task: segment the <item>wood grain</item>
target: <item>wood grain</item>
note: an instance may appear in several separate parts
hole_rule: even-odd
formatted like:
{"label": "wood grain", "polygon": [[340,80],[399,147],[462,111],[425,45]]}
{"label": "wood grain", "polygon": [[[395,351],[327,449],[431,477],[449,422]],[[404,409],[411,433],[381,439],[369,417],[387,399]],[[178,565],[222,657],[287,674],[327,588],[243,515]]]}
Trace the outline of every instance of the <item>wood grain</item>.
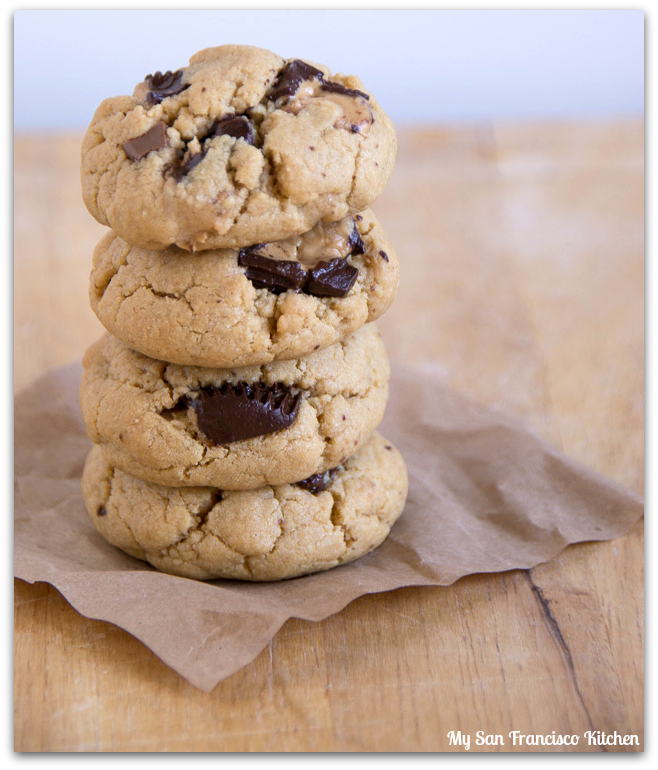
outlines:
{"label": "wood grain", "polygon": [[[471,750],[529,750],[512,746],[507,733],[580,735],[577,751],[602,751],[582,738],[587,729],[638,735],[641,745],[607,750],[643,750],[643,535],[641,522],[626,536],[611,542],[571,546],[550,562],[532,570],[466,577],[450,588],[409,588],[361,598],[322,623],[289,620],[255,661],[204,694],[185,682],[129,634],[107,623],[81,617],[50,585],[15,582],[15,751],[28,752],[464,751],[447,740],[451,729],[472,735]],[[374,207],[397,248],[402,263],[401,291],[380,326],[392,359],[402,362],[432,362],[455,388],[525,420],[550,441],[579,460],[642,494],[644,433],[644,153],[643,123],[639,121],[585,124],[491,125],[403,130],[394,177]],[[80,136],[17,136],[15,148],[15,386],[20,387],[47,369],[78,357],[102,331],[86,300],[91,251],[104,231],[85,210],[79,195],[78,166]],[[505,746],[475,746],[477,731],[504,736]]]}

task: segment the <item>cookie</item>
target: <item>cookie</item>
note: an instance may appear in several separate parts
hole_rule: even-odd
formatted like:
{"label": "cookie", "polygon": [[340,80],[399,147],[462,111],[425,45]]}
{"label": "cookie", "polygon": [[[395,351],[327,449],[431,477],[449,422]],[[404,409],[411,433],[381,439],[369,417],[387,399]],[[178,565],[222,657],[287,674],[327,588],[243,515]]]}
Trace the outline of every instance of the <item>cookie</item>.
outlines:
{"label": "cookie", "polygon": [[207,367],[223,367],[255,365],[302,356],[335,343],[382,314],[394,300],[399,278],[398,258],[381,225],[370,211],[334,223],[317,225],[310,233],[244,250],[208,250],[192,256],[175,247],[160,251],[149,251],[130,246],[127,242],[109,232],[95,248],[90,284],[91,307],[108,331],[142,354],[174,363]]}
{"label": "cookie", "polygon": [[143,356],[107,334],[85,352],[80,397],[82,411],[90,438],[102,447],[108,463],[140,478],[169,486],[215,486],[225,489],[245,489],[297,481],[339,465],[365,441],[382,419],[388,395],[389,361],[375,325],[369,323],[344,340],[306,357],[251,367],[220,369],[181,366]]}
{"label": "cookie", "polygon": [[404,508],[408,485],[405,464],[396,448],[375,432],[368,442],[341,466],[311,481],[243,491],[226,491],[211,487],[171,488],[143,481],[110,466],[97,446],[93,448],[87,458],[82,481],[84,499],[93,524],[109,543],[165,572],[195,579],[235,578],[253,581],[274,581],[326,570],[354,560],[381,545]]}
{"label": "cookie", "polygon": [[172,245],[191,251],[213,248],[235,248],[282,239],[311,230],[318,221],[336,221],[366,208],[379,196],[391,173],[396,153],[396,137],[392,122],[356,76],[334,75],[324,66],[281,57],[266,50],[248,46],[228,45],[200,50],[183,70],[152,73],[136,86],[133,95],[106,99],[98,108],[83,140],[81,164],[82,196],[90,213],[128,242],[145,249],[159,250]]}

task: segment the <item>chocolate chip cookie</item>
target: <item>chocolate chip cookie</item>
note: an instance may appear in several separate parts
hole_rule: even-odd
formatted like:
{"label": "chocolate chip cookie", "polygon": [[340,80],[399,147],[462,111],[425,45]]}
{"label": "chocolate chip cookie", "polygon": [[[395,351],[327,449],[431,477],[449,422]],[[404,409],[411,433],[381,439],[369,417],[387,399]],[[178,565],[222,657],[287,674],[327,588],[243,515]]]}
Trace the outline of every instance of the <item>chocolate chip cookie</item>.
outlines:
{"label": "chocolate chip cookie", "polygon": [[90,305],[107,330],[134,349],[146,355],[174,363],[210,367],[245,366],[298,357],[335,343],[363,325],[378,318],[392,302],[398,286],[399,266],[397,256],[381,225],[370,211],[333,223],[319,224],[308,233],[269,244],[260,244],[241,250],[208,250],[192,256],[174,246],[162,251],[142,250],[109,232],[95,248],[90,284]]}
{"label": "chocolate chip cookie", "polygon": [[200,50],[185,69],[152,73],[136,86],[133,95],[106,99],[98,108],[83,140],[81,170],[83,199],[92,216],[130,243],[143,249],[160,250],[172,245],[191,251],[221,248],[236,248],[283,239],[310,230],[320,221],[335,221],[365,209],[379,196],[391,173],[396,153],[396,137],[392,122],[356,76],[334,75],[324,66],[296,59],[284,59],[266,50],[248,46],[228,45]]}
{"label": "chocolate chip cookie", "polygon": [[381,422],[388,396],[389,362],[375,324],[366,324],[343,341],[305,357],[258,366],[220,369],[181,366],[143,356],[108,334],[85,352],[80,396],[83,416],[92,441],[101,445],[109,463],[139,478],[170,486],[215,486],[225,489],[245,489],[297,481],[339,465],[363,443]]}
{"label": "chocolate chip cookie", "polygon": [[85,502],[93,524],[109,543],[167,573],[198,579],[233,578],[255,581],[274,581],[325,570],[355,560],[382,544],[402,511],[407,493],[407,475],[404,461],[395,447],[375,432],[368,442],[342,465],[316,477],[298,483],[243,491],[228,491],[210,487],[169,488],[143,481],[110,466],[97,446],[92,449],[86,462],[82,483]]}

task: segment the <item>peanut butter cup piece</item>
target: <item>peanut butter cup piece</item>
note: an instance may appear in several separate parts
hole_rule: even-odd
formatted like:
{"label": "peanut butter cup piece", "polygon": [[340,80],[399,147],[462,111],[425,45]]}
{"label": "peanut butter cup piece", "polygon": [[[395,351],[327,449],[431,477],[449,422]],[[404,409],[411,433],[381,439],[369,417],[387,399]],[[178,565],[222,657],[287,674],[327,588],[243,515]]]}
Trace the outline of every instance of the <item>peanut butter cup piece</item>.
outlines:
{"label": "peanut butter cup piece", "polygon": [[224,445],[281,430],[291,425],[296,418],[301,398],[301,391],[294,395],[290,389],[280,384],[268,386],[261,383],[249,384],[242,382],[235,384],[225,383],[220,388],[209,387],[186,399],[196,414],[198,428],[209,441],[216,445]]}
{"label": "peanut butter cup piece", "polygon": [[146,101],[153,105],[161,103],[164,98],[179,94],[189,86],[182,84],[182,78],[185,70],[181,69],[174,72],[169,70],[164,73],[158,71],[145,77],[145,82],[149,90],[146,96]]}

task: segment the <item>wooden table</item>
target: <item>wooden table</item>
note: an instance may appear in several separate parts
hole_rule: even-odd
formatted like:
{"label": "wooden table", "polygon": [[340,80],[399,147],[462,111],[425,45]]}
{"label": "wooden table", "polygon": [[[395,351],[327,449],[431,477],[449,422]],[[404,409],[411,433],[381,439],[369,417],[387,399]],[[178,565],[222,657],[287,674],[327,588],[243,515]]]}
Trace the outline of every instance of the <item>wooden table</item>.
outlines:
{"label": "wooden table", "polygon": [[[638,735],[643,750],[643,543],[641,522],[628,535],[611,542],[571,546],[551,562],[528,571],[468,577],[449,588],[409,588],[361,598],[323,622],[288,621],[256,660],[206,694],[189,685],[132,636],[110,624],[81,617],[50,585],[16,582],[15,681],[15,750],[41,752],[450,751],[448,731],[470,734],[474,752],[476,732],[504,735],[506,745],[493,750],[515,750],[507,733],[581,735],[577,750],[601,751],[581,737],[587,729]],[[636,121],[591,124],[491,125],[400,130],[399,158],[391,182],[375,206],[401,257],[402,277],[397,301],[379,324],[393,361],[436,362],[456,389],[521,418],[566,453],[637,491],[643,493],[644,153],[643,122]],[[79,136],[17,136],[15,150],[15,383],[18,388],[49,368],[77,358],[102,330],[86,302],[91,250],[104,231],[82,207],[78,179]]]}

